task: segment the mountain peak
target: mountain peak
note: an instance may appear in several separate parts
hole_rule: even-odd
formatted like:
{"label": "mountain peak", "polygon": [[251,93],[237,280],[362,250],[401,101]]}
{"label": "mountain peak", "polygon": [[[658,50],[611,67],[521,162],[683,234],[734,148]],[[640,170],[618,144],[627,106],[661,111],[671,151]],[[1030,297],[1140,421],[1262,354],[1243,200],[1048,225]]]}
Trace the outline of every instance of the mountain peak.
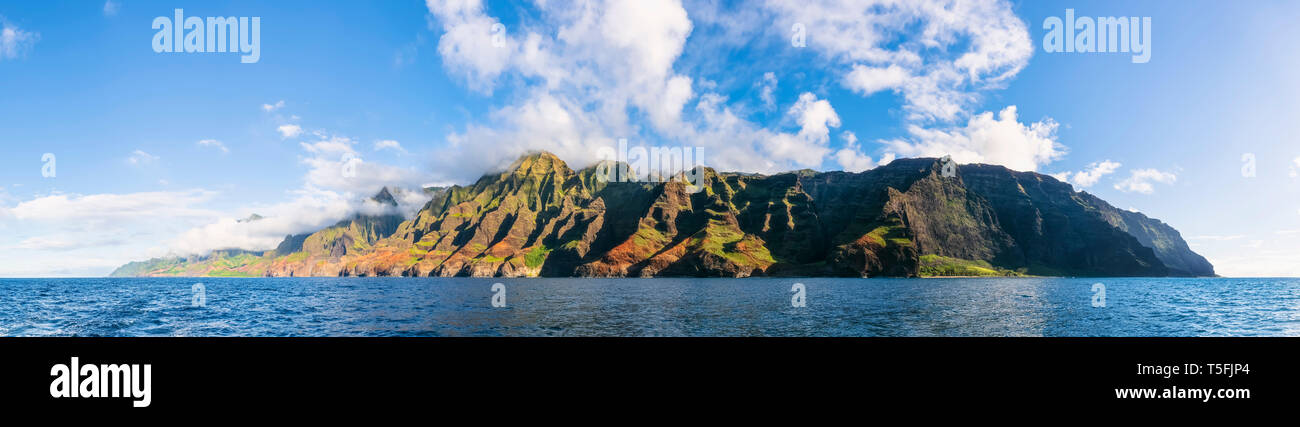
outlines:
{"label": "mountain peak", "polygon": [[[799,171],[774,175],[722,173],[700,166],[690,174],[705,191],[696,193],[677,182],[660,185],[610,185],[597,174],[631,175],[629,164],[606,161],[574,171],[551,152],[531,152],[520,157],[509,170],[484,175],[471,187],[454,186],[437,194],[413,219],[403,221],[400,215],[360,216],[312,234],[288,236],[276,251],[257,254],[220,253],[212,257],[182,261],[156,260],[124,266],[117,275],[234,274],[285,276],[413,275],[418,276],[595,276],[604,277],[793,275],[797,276],[1040,275],[1064,276],[1213,275],[1213,266],[1191,250],[1176,229],[1142,215],[1119,210],[1099,199],[1033,172],[1018,172],[993,164],[957,164],[960,179],[937,178],[942,162],[935,158],[905,158],[859,173]],[[372,200],[393,205],[401,188],[382,188]]]}
{"label": "mountain peak", "polygon": [[509,166],[506,172],[514,175],[527,176],[542,176],[557,173],[561,175],[567,175],[573,172],[565,162],[555,155],[547,151],[533,151],[523,155]]}
{"label": "mountain peak", "polygon": [[383,187],[377,194],[371,197],[371,200],[376,202],[382,205],[397,206],[399,205],[387,187]]}
{"label": "mountain peak", "polygon": [[257,221],[263,219],[264,219],[264,217],[258,214],[254,213],[248,217],[244,219],[240,219],[236,221],[239,223],[245,223]]}
{"label": "mountain peak", "polygon": [[560,160],[558,156],[548,151],[544,150],[528,151],[520,157],[521,160],[529,158],[536,159],[543,158],[556,160]]}

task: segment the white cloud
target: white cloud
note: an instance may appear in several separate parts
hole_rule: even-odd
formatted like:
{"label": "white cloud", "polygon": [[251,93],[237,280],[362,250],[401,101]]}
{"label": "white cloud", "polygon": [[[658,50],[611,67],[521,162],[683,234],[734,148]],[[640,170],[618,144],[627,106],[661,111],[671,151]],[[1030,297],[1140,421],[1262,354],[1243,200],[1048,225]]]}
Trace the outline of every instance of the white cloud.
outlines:
{"label": "white cloud", "polygon": [[221,141],[213,139],[205,139],[197,142],[197,145],[204,147],[211,147],[215,148],[219,150],[223,153],[229,153],[229,150]]}
{"label": "white cloud", "polygon": [[829,138],[829,127],[839,127],[841,123],[838,115],[827,100],[819,100],[815,94],[805,92],[801,94],[797,102],[788,112],[800,126],[799,136],[809,140],[815,140],[823,143]]}
{"label": "white cloud", "polygon": [[287,139],[296,137],[302,134],[302,129],[299,125],[291,124],[285,124],[287,125],[282,125],[277,128],[277,131],[282,135],[282,139]]}
{"label": "white cloud", "polygon": [[39,33],[25,31],[11,24],[0,15],[0,60],[16,58],[25,55],[40,38]]}
{"label": "white cloud", "polygon": [[1177,180],[1175,174],[1154,169],[1139,169],[1135,170],[1131,170],[1130,176],[1126,179],[1115,184],[1114,188],[1124,192],[1135,192],[1143,194],[1152,194],[1154,191],[1153,183],[1172,184]]}
{"label": "white cloud", "polygon": [[[23,230],[39,233],[10,246],[0,247],[0,251],[23,250],[23,265],[0,262],[0,275],[98,275],[127,261],[166,255],[205,254],[213,249],[234,248],[261,250],[273,248],[285,235],[316,231],[358,212],[370,214],[387,213],[411,214],[427,201],[422,192],[393,189],[400,206],[396,211],[367,200],[383,185],[367,189],[362,195],[314,187],[309,184],[302,189],[291,192],[295,197],[288,202],[265,205],[256,204],[225,212],[204,208],[205,204],[213,201],[218,193],[202,190],[83,195],[54,194],[0,209],[0,223],[21,224]],[[102,253],[110,246],[124,246],[116,250],[122,254],[116,259],[102,259],[73,273],[63,271],[74,266],[47,262],[50,252],[67,252],[79,258]],[[343,147],[325,142],[316,148],[319,153],[335,153]],[[157,237],[161,245],[144,252],[139,245]],[[262,220],[241,222],[236,218],[246,218],[253,212],[266,217]]]}
{"label": "white cloud", "polygon": [[[619,135],[627,135],[632,129],[612,126],[594,113],[586,113],[567,96],[540,91],[519,104],[503,107],[493,112],[491,117],[505,126],[497,128],[469,124],[465,132],[448,135],[449,147],[435,157],[436,170],[443,174],[440,178],[474,179],[485,171],[498,169],[508,164],[523,152],[540,149],[551,151],[575,167],[582,167],[596,160],[597,147],[615,145]],[[786,111],[785,120],[797,128],[793,133],[763,128],[738,116],[726,103],[726,97],[713,93],[705,93],[696,105],[697,118],[674,131],[683,145],[703,148],[703,163],[718,169],[773,173],[802,168],[818,168],[829,153],[829,129],[841,126],[840,118],[828,101],[819,99],[814,94],[805,93]],[[629,143],[634,146],[648,143],[631,137]]]}
{"label": "white cloud", "polygon": [[[356,206],[340,193],[318,190],[312,191],[304,190],[296,192],[296,198],[286,203],[245,207],[247,212],[238,217],[228,216],[199,227],[192,228],[179,234],[166,244],[169,254],[176,255],[206,254],[212,250],[236,248],[250,250],[271,250],[282,241],[286,235],[316,231],[332,224],[356,211]],[[255,221],[239,221],[253,212],[265,217]]]}
{"label": "white cloud", "polygon": [[908,81],[911,76],[907,71],[895,64],[891,64],[887,67],[881,68],[867,66],[855,63],[851,72],[844,77],[844,85],[854,91],[866,96],[882,90],[898,88]]}
{"label": "white cloud", "polygon": [[430,176],[424,172],[373,162],[366,162],[354,148],[355,141],[347,137],[331,136],[317,141],[300,143],[307,155],[300,158],[301,162],[309,167],[305,180],[308,189],[334,190],[352,194],[370,196],[386,186],[392,186],[402,188],[416,188],[422,183],[430,180]]}
{"label": "white cloud", "polygon": [[41,250],[49,250],[68,249],[76,247],[77,243],[71,240],[58,239],[41,236],[37,236],[23,240],[13,247],[18,249]]}
{"label": "white cloud", "polygon": [[105,16],[116,16],[120,9],[120,4],[112,0],[108,0],[104,3],[102,11]]}
{"label": "white cloud", "polygon": [[765,152],[772,157],[780,159],[788,159],[796,165],[810,167],[817,166],[830,151],[827,146],[829,139],[829,128],[833,127],[838,128],[841,124],[839,116],[827,100],[819,100],[813,93],[802,93],[795,104],[788,110],[787,115],[800,126],[797,134],[778,133],[768,138]]}
{"label": "white cloud", "polygon": [[[429,174],[384,164],[364,161],[355,149],[356,141],[346,137],[314,134],[319,140],[299,143],[303,151],[300,161],[309,167],[302,188],[290,192],[294,199],[281,203],[245,205],[234,211],[227,212],[177,234],[166,242],[156,255],[175,255],[204,254],[216,249],[238,248],[252,250],[269,250],[279,244],[286,235],[314,232],[357,213],[374,214],[398,213],[409,217],[429,199],[419,190],[421,182],[428,182]],[[390,188],[399,204],[397,209],[376,204],[368,199],[384,187]],[[264,218],[254,221],[239,221],[255,212]]]}
{"label": "white cloud", "polygon": [[381,140],[375,142],[373,147],[375,151],[386,150],[391,150],[403,154],[407,154],[408,152],[401,145],[398,141],[392,140]]}
{"label": "white cloud", "polygon": [[1085,170],[1073,173],[1069,172],[1065,172],[1051,175],[1058,179],[1075,184],[1080,187],[1089,187],[1097,183],[1102,176],[1115,172],[1122,164],[1109,160],[1105,160],[1101,162],[1096,162],[1089,164]]}
{"label": "white cloud", "polygon": [[[705,147],[706,163],[723,170],[775,172],[804,167],[819,168],[829,159],[854,170],[864,167],[862,148],[831,150],[828,131],[842,123],[828,101],[809,93],[800,96],[781,123],[758,124],[747,119],[748,108],[733,109],[710,81],[685,75],[673,68],[695,26],[680,1],[652,2],[621,0],[536,3],[536,13],[527,13],[503,32],[479,0],[427,0],[432,28],[440,33],[438,48],[446,71],[474,90],[490,94],[497,85],[507,82],[519,85],[508,103],[491,109],[486,122],[470,124],[446,136],[447,146],[434,158],[440,178],[471,179],[486,170],[502,167],[525,151],[548,150],[579,168],[594,160],[596,149],[626,138],[631,144],[682,145]],[[755,23],[775,23],[784,41],[793,22],[808,27],[810,47],[841,73],[832,77],[861,94],[893,89],[903,95],[909,118],[950,120],[961,116],[980,91],[1000,86],[1020,71],[1033,51],[1026,28],[1004,1],[976,1],[950,5],[936,1],[909,3],[864,1],[833,5],[799,1],[769,0],[763,6],[735,16],[714,14],[706,4],[692,3],[708,25],[723,26],[726,33],[757,35]],[[1056,123],[1049,118],[1032,124],[1017,123],[1014,105],[995,117],[991,112],[972,117],[966,128],[939,130],[910,127],[912,138],[888,147],[890,153],[912,156],[939,150],[962,160],[1005,164],[1021,170],[1032,170],[1064,155],[1064,148],[1055,142]],[[776,73],[766,73],[753,84],[764,109],[776,109]],[[725,47],[706,40],[697,46],[706,49]]]}
{"label": "white cloud", "polygon": [[828,101],[819,99],[812,93],[802,93],[798,101],[786,112],[785,119],[799,127],[796,133],[777,131],[760,127],[739,117],[726,103],[726,99],[719,94],[705,93],[696,107],[700,117],[696,126],[689,128],[688,145],[704,147],[706,154],[705,163],[721,170],[738,170],[750,172],[774,173],[803,168],[817,168],[831,151],[828,145],[830,128],[838,128],[841,124],[839,116]]}
{"label": "white cloud", "polygon": [[490,94],[497,78],[509,65],[517,44],[508,36],[509,30],[496,33],[501,41],[502,46],[493,45],[494,27],[500,21],[485,14],[480,0],[427,0],[426,5],[430,12],[442,22],[444,33],[439,40],[438,49],[445,66],[464,76],[470,87]]}
{"label": "white cloud", "polygon": [[78,276],[82,277],[102,275],[128,261],[140,259],[148,250],[150,243],[173,237],[180,230],[217,218],[220,213],[205,207],[217,195],[213,191],[195,190],[86,195],[72,194],[52,194],[10,205],[7,199],[0,206],[0,226],[11,241],[0,240],[0,275],[16,277]]}
{"label": "white cloud", "polygon": [[914,125],[909,128],[910,138],[884,141],[887,147],[902,156],[915,157],[942,157],[949,154],[958,163],[988,163],[1002,165],[1015,170],[1034,171],[1040,167],[1065,155],[1065,148],[1056,142],[1057,123],[1049,118],[1027,125],[1018,121],[1015,105],[1004,108],[995,118],[991,111],[972,116],[965,126],[943,130],[922,128]]}
{"label": "white cloud", "polygon": [[776,102],[774,92],[777,86],[778,81],[773,72],[767,72],[763,75],[763,79],[758,84],[760,88],[760,100],[762,100],[765,107],[769,109],[775,108]]}
{"label": "white cloud", "polygon": [[846,171],[851,172],[861,172],[875,167],[879,165],[887,164],[893,160],[895,156],[893,153],[887,153],[880,159],[879,163],[875,162],[871,157],[861,153],[861,149],[858,145],[858,137],[852,132],[846,131],[841,134],[844,141],[843,147],[834,154],[835,159],[840,166]]}
{"label": "white cloud", "polygon": [[[681,115],[686,103],[695,98],[692,79],[672,70],[693,27],[679,1],[657,2],[629,1],[537,2],[539,19],[526,19],[502,32],[492,32],[497,19],[486,15],[479,0],[443,1],[429,0],[426,6],[443,31],[438,46],[448,73],[464,78],[470,89],[489,93],[504,76],[523,79],[527,83],[511,104],[497,107],[489,115],[493,124],[468,124],[465,130],[447,135],[448,151],[439,157],[448,164],[444,171],[462,178],[508,162],[525,151],[545,149],[579,165],[594,159],[595,146],[610,145],[619,138],[636,139],[642,128],[632,123],[643,117],[656,131],[681,138],[687,133]],[[502,42],[500,48],[492,44],[493,36]],[[447,158],[474,159],[468,163]]]}
{"label": "white cloud", "polygon": [[685,102],[692,97],[691,80],[672,71],[672,64],[679,55],[692,25],[679,1],[657,2],[618,0],[605,2],[587,1],[576,4],[540,2],[536,5],[548,20],[531,28],[522,23],[504,31],[492,29],[498,20],[487,15],[479,0],[427,0],[429,12],[443,25],[438,49],[449,72],[464,77],[471,89],[490,93],[500,75],[508,71],[540,79],[545,88],[568,91],[583,91],[601,104],[596,109],[611,115],[617,107],[635,106],[646,113],[658,127],[673,125]]}
{"label": "white cloud", "polygon": [[1015,14],[1010,3],[998,0],[979,0],[956,2],[937,0],[900,1],[888,0],[867,0],[847,2],[821,2],[801,0],[766,0],[765,7],[776,15],[774,25],[787,39],[789,30],[797,22],[807,29],[806,44],[829,62],[843,68],[845,86],[864,95],[887,89],[894,89],[903,95],[906,109],[914,119],[954,120],[975,100],[977,91],[998,87],[1017,74],[1028,62],[1034,50],[1026,25]]}
{"label": "white cloud", "polygon": [[66,194],[50,195],[19,203],[14,208],[0,208],[0,215],[12,217],[19,220],[29,220],[53,222],[97,223],[112,220],[214,216],[216,212],[210,210],[198,208],[197,205],[211,200],[215,193],[203,190],[188,190],[184,191],[146,192],[119,194],[70,195]]}
{"label": "white cloud", "polygon": [[[212,209],[208,205],[217,202],[218,193],[201,189],[114,194],[54,194],[14,203],[9,195],[0,188],[0,226],[13,240],[0,245],[0,276],[100,276],[127,262],[159,256],[205,254],[215,249],[236,248],[255,250],[271,249],[288,234],[314,232],[357,213],[369,214],[396,213],[409,217],[429,200],[419,186],[430,181],[428,173],[362,160],[357,154],[354,140],[343,137],[324,137],[322,131],[314,133],[320,139],[299,144],[303,151],[300,161],[308,167],[301,189],[289,192],[293,199],[281,203],[244,205],[231,209]],[[367,200],[386,185],[400,204],[396,209]],[[158,158],[141,151],[133,154],[138,164]],[[353,160],[355,174],[344,174],[345,163]],[[254,212],[264,217],[260,220],[239,222]],[[203,146],[221,147],[215,143],[199,143]]]}
{"label": "white cloud", "polygon": [[[291,192],[294,198],[287,202],[265,205],[253,205],[244,207],[239,216],[227,216],[210,223],[184,231],[166,244],[166,254],[177,255],[205,254],[218,249],[272,250],[288,235],[316,232],[354,214],[380,215],[397,213],[409,216],[429,200],[421,191],[394,189],[393,194],[399,205],[397,209],[369,200],[370,193],[360,196],[309,187]],[[242,221],[253,212],[264,218],[254,221]]]}
{"label": "white cloud", "polygon": [[447,136],[448,147],[434,157],[435,169],[443,174],[440,178],[451,178],[463,180],[476,178],[485,171],[496,170],[509,164],[522,153],[538,149],[551,151],[577,168],[595,160],[595,147],[614,144],[613,135],[627,135],[632,132],[626,129],[621,132],[608,129],[595,115],[584,112],[580,106],[566,96],[540,91],[529,96],[520,103],[499,108],[490,114],[490,118],[501,126],[493,127],[469,124],[464,132]]}
{"label": "white cloud", "polygon": [[[429,200],[418,188],[430,179],[427,173],[363,160],[356,150],[356,142],[349,137],[316,135],[318,140],[299,143],[303,151],[300,161],[309,167],[302,188],[291,192],[294,198],[288,202],[243,206],[236,211],[225,213],[217,219],[180,233],[165,244],[165,253],[177,255],[204,254],[216,249],[236,248],[252,250],[269,250],[279,244],[286,235],[314,232],[356,213],[373,214],[398,213],[409,217]],[[368,199],[384,187],[390,188],[399,204],[396,210],[373,202]],[[263,219],[252,221],[239,221],[253,213],[261,215]]]}
{"label": "white cloud", "polygon": [[137,166],[149,165],[157,162],[161,158],[138,149],[132,152],[130,156],[128,156],[127,161],[129,164]]}
{"label": "white cloud", "polygon": [[315,142],[301,142],[300,146],[309,153],[319,155],[343,155],[350,154],[354,155],[357,153],[351,147],[356,143],[349,138],[334,136],[335,137],[323,138]]}
{"label": "white cloud", "polygon": [[284,107],[286,101],[280,100],[273,104],[264,104],[260,107],[266,112],[269,113]]}
{"label": "white cloud", "polygon": [[24,239],[11,248],[16,249],[42,251],[66,251],[76,249],[91,247],[95,247],[118,246],[126,243],[126,239],[114,238],[97,238],[87,239],[83,236],[67,234],[62,235],[46,236],[36,236]]}

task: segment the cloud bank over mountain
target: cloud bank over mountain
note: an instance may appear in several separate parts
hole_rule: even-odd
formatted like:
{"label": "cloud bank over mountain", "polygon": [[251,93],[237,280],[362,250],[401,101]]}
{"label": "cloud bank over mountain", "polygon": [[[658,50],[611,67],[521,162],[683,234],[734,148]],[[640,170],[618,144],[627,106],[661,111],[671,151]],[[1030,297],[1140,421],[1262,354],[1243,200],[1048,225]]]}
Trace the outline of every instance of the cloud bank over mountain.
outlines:
{"label": "cloud bank over mountain", "polygon": [[[818,2],[770,0],[726,17],[707,2],[578,1],[574,2],[534,2],[518,24],[507,27],[480,0],[426,1],[444,70],[470,89],[489,96],[509,87],[515,95],[508,98],[492,97],[495,105],[486,120],[474,120],[449,134],[439,167],[450,178],[469,179],[484,170],[499,169],[524,152],[547,149],[581,166],[595,160],[595,149],[623,138],[648,145],[682,145],[704,147],[708,164],[722,169],[768,172],[849,164],[856,168],[877,164],[871,158],[952,153],[959,161],[993,163],[1030,171],[1065,155],[1055,137],[1056,123],[1050,119],[1021,124],[1012,105],[997,114],[969,112],[983,92],[1001,88],[1026,66],[1033,50],[1027,28],[1005,1],[941,2]],[[902,98],[908,137],[832,149],[829,136],[844,122],[823,88],[839,85],[864,98],[891,91]],[[730,55],[736,43],[745,43],[782,63],[730,64],[728,72],[752,76],[760,89],[755,100],[731,99],[700,67],[696,58],[715,60]],[[810,66],[825,70],[822,80],[783,100],[774,91],[780,76],[759,66],[794,68]],[[753,116],[749,102],[786,113],[767,122]]]}

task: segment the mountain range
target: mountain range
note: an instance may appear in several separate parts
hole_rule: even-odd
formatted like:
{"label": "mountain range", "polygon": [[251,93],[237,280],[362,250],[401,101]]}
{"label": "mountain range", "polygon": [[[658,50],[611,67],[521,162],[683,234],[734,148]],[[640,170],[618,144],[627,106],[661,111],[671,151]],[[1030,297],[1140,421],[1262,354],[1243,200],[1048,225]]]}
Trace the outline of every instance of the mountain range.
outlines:
{"label": "mountain range", "polygon": [[[693,185],[678,177],[666,182],[622,182],[607,175],[631,176],[629,165],[604,162],[576,171],[551,153],[526,154],[502,172],[485,175],[472,185],[430,189],[431,199],[414,216],[358,214],[314,233],[288,236],[272,250],[226,249],[199,256],[159,258],[122,265],[111,276],[328,276],[623,277],[691,276],[698,277],[796,276],[876,277],[961,276],[1214,276],[1213,265],[1191,250],[1175,228],[1140,213],[1116,208],[1101,199],[1047,175],[982,164],[958,165],[949,177],[942,173],[944,163],[934,158],[906,158],[860,173],[803,170],[772,175],[721,173],[702,167],[693,170]],[[374,202],[397,206],[387,187],[371,198]]]}

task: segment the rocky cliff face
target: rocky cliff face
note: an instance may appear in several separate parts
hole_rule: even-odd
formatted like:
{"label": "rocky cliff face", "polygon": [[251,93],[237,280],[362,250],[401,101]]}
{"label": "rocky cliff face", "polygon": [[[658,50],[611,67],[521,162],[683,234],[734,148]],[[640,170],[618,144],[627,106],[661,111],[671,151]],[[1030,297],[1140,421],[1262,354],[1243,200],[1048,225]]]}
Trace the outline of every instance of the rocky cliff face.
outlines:
{"label": "rocky cliff face", "polygon": [[[987,165],[962,165],[953,177],[943,177],[937,159],[902,159],[863,173],[801,171],[768,176],[698,170],[697,188],[679,179],[664,183],[610,182],[604,179],[611,170],[627,174],[626,165],[602,164],[576,171],[548,152],[525,156],[502,173],[486,175],[472,185],[440,189],[414,217],[357,217],[308,236],[289,236],[276,250],[244,257],[248,264],[230,269],[251,275],[290,276],[386,275],[433,276],[745,277],[755,275],[866,276],[915,276],[945,271],[1016,275],[1129,276],[1214,275],[1211,265],[1190,250],[1173,228],[1137,213],[1119,210],[1048,176]],[[130,275],[170,274],[179,270],[170,265],[165,271],[135,264],[118,271]]]}
{"label": "rocky cliff face", "polygon": [[1107,222],[1135,237],[1143,246],[1153,249],[1156,255],[1168,268],[1170,276],[1215,276],[1213,266],[1202,256],[1193,252],[1177,230],[1161,221],[1136,212],[1115,208],[1095,196],[1081,192],[1082,196],[1098,209]]}
{"label": "rocky cliff face", "polygon": [[[286,277],[299,276],[336,276],[356,270],[355,264],[350,266],[342,261],[374,252],[380,241],[392,235],[405,218],[393,212],[380,215],[357,215],[320,231],[306,235],[288,236],[277,248],[264,271],[265,275]],[[380,208],[395,211],[398,204],[386,187],[369,200]]]}

